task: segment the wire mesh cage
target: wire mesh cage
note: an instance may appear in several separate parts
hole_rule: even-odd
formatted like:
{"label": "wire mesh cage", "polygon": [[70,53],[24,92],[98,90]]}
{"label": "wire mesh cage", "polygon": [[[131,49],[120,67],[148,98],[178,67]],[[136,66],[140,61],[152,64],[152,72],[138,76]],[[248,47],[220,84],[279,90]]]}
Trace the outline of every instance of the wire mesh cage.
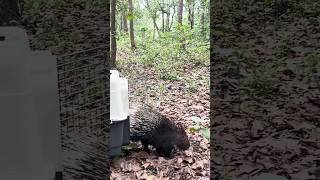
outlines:
{"label": "wire mesh cage", "polygon": [[107,98],[106,94],[108,89],[107,84],[107,69],[105,63],[106,59],[105,56],[106,46],[80,52],[58,57],[57,61],[58,67],[58,81],[60,105],[61,126],[63,134],[73,131],[77,131],[81,132],[85,131],[100,136],[105,136],[108,121],[107,120]]}
{"label": "wire mesh cage", "polygon": [[[106,61],[107,63],[107,46],[104,46],[57,57],[59,98],[60,102],[60,112],[62,143],[62,157],[69,158],[73,156],[73,154],[68,152],[72,149],[78,148],[83,156],[88,156],[88,154],[93,157],[84,157],[91,160],[83,160],[80,165],[82,172],[93,170],[96,171],[100,171],[103,176],[107,177],[107,160],[109,123],[109,82],[109,76]],[[85,175],[80,176],[78,172],[76,176],[73,176],[74,179],[80,178],[85,180]],[[73,137],[75,133],[80,134],[81,138],[77,138]],[[75,147],[76,142],[82,144]],[[81,157],[77,157],[74,159],[81,159]],[[89,176],[96,177],[91,174]]]}

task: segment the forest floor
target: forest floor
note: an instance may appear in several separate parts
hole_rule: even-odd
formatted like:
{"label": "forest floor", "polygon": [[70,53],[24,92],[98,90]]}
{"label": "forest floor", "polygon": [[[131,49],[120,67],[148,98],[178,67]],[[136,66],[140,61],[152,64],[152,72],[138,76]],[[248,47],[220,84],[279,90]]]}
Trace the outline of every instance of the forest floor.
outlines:
{"label": "forest floor", "polygon": [[[210,97],[209,92],[209,67],[202,65],[186,64],[183,68],[183,75],[175,81],[163,80],[158,72],[151,66],[144,65],[138,62],[134,52],[119,49],[117,58],[119,70],[124,77],[128,78],[129,83],[130,103],[131,107],[141,103],[145,103],[147,99],[149,104],[155,107],[161,113],[165,115],[175,122],[181,122],[188,128],[187,132],[191,145],[189,149],[183,152],[178,153],[171,159],[167,159],[160,157],[154,152],[149,154],[143,151],[142,147],[138,148],[119,158],[114,160],[111,169],[111,179],[164,179],[198,179],[200,180],[209,179],[209,165],[210,151],[209,140],[204,137],[199,131],[190,130],[196,125],[193,119],[197,117],[202,120],[200,125],[205,128],[209,128],[209,112],[210,106],[209,101]],[[184,81],[187,77],[196,83],[191,87]]]}
{"label": "forest floor", "polygon": [[[279,1],[283,3],[276,6],[270,6],[264,2],[258,3],[251,1],[240,5],[237,1],[215,3],[216,14],[211,19],[216,28],[214,32],[213,47],[211,66],[211,85],[213,102],[211,107],[213,115],[211,129],[213,140],[211,147],[214,153],[211,158],[211,178],[216,180],[225,179],[249,179],[263,173],[269,173],[279,175],[290,180],[315,180],[320,178],[320,93],[320,56],[319,52],[320,40],[319,26],[320,20],[319,4],[311,1],[296,6],[289,4],[294,1]],[[277,177],[268,179],[280,179]]]}

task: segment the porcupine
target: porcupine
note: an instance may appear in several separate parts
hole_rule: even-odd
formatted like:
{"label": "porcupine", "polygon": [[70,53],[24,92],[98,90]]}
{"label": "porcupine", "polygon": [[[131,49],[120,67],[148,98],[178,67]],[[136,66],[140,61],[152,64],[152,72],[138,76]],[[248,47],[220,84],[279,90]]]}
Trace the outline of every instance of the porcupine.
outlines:
{"label": "porcupine", "polygon": [[184,128],[180,123],[176,124],[163,115],[158,112],[148,105],[142,105],[130,111],[130,139],[133,141],[141,141],[143,147],[146,152],[150,152],[148,145],[152,145],[156,150],[159,155],[170,158],[172,157],[172,152],[174,149],[187,150],[190,146],[189,140]]}

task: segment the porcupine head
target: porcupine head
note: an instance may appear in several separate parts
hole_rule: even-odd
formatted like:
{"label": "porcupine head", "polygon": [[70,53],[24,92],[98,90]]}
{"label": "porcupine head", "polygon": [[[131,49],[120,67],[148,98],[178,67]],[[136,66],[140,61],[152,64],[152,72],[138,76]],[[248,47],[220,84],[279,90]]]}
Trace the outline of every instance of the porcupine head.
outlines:
{"label": "porcupine head", "polygon": [[161,156],[167,157],[168,158],[172,158],[174,153],[175,152],[179,150],[187,150],[190,146],[189,142],[188,137],[183,126],[180,124],[174,124],[167,119],[165,118],[161,120],[163,120],[164,126],[160,126],[158,127],[156,132],[153,137],[153,141],[152,144],[156,149],[157,153]]}
{"label": "porcupine head", "polygon": [[177,147],[181,150],[187,150],[190,146],[189,140],[184,127],[181,123],[178,123],[177,126],[177,134],[176,141],[175,143]]}

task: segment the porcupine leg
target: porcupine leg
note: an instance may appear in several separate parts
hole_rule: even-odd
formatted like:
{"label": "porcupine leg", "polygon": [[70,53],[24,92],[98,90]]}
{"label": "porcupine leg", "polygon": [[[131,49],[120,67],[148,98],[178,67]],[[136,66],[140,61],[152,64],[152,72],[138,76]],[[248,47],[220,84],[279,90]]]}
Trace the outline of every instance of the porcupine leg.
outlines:
{"label": "porcupine leg", "polygon": [[156,148],[157,153],[160,155],[168,158],[172,158],[172,152],[171,154],[172,150],[172,147],[167,147],[165,148],[160,147]]}
{"label": "porcupine leg", "polygon": [[149,144],[145,141],[141,141],[141,142],[143,146],[144,151],[147,151],[145,152],[150,153],[150,150],[148,146]]}

